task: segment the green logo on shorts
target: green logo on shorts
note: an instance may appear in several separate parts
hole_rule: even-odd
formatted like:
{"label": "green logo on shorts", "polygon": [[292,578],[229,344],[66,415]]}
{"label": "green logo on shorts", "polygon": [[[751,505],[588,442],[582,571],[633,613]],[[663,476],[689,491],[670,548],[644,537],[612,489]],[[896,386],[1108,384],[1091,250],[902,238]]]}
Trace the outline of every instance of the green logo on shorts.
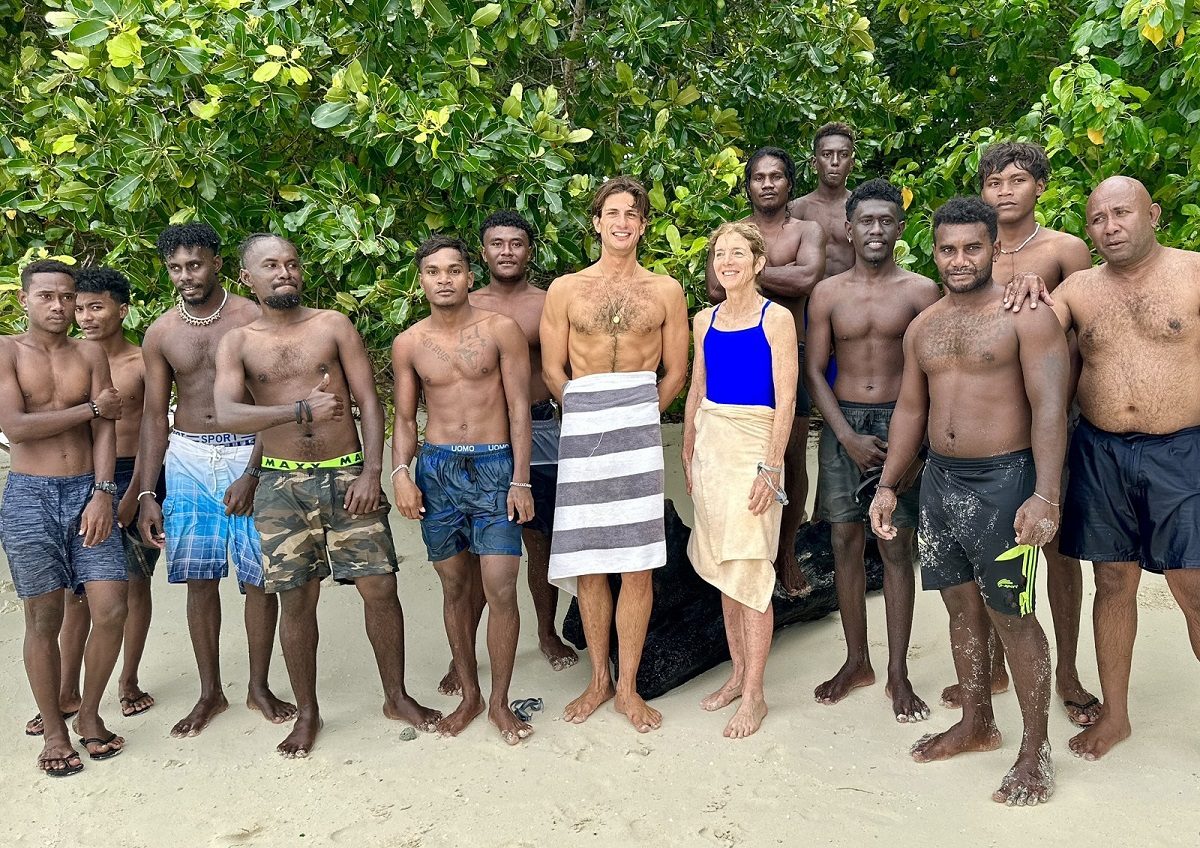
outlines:
{"label": "green logo on shorts", "polygon": [[1012,581],[1006,578],[1003,578],[997,581],[997,586],[1000,588],[1010,589],[1014,589],[1018,588],[1016,584]]}

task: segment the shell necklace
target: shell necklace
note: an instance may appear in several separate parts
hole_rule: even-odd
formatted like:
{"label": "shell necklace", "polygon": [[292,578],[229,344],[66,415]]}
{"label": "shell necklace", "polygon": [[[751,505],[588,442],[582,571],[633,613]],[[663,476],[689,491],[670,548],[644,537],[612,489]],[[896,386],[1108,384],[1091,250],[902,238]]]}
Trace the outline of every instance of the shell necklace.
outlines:
{"label": "shell necklace", "polygon": [[222,310],[226,303],[228,298],[228,290],[225,290],[223,299],[220,304],[214,312],[208,316],[201,318],[195,316],[188,312],[182,295],[178,296],[176,304],[178,312],[182,320],[187,324],[192,326],[203,327],[208,326],[216,322],[221,316]]}
{"label": "shell necklace", "polygon": [[1015,255],[1025,248],[1036,236],[1040,231],[1040,224],[1037,224],[1034,231],[1017,247],[1008,251],[1002,247],[999,252],[1003,255]]}

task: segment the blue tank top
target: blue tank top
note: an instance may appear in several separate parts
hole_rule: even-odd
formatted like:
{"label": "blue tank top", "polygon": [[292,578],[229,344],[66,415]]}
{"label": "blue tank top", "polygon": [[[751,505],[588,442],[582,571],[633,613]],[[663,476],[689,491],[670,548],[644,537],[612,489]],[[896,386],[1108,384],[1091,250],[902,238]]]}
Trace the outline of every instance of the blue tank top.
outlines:
{"label": "blue tank top", "polygon": [[771,350],[763,325],[765,313],[771,302],[767,301],[763,306],[758,325],[740,330],[726,331],[714,327],[719,306],[714,310],[713,319],[703,341],[706,375],[706,397],[713,403],[775,407],[775,401]]}

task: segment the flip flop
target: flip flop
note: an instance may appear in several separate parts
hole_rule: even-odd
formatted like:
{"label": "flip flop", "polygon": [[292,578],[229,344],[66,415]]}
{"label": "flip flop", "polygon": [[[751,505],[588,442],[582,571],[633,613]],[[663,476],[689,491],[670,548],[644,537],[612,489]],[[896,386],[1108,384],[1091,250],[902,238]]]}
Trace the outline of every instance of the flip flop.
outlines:
{"label": "flip flop", "polygon": [[510,704],[510,709],[521,722],[527,723],[530,719],[532,712],[542,711],[544,706],[543,702],[541,698],[527,698],[515,700]]}
{"label": "flip flop", "polygon": [[1082,729],[1092,726],[1095,722],[1095,718],[1091,722],[1082,723],[1076,720],[1072,715],[1071,711],[1074,710],[1086,714],[1088,710],[1093,707],[1102,705],[1098,697],[1092,697],[1089,701],[1081,703],[1065,699],[1063,702],[1069,721],[1075,726]]}
{"label": "flip flop", "polygon": [[[156,703],[150,693],[144,691],[136,697],[121,697],[119,700],[123,717],[130,717],[139,715],[151,709]],[[151,702],[143,707],[129,710],[125,709],[145,698],[150,698]]]}
{"label": "flip flop", "polygon": [[[77,752],[72,752],[71,755],[64,757],[48,757],[43,759],[39,759],[39,766],[46,776],[57,778],[68,777],[77,774],[83,770],[84,766]],[[59,768],[45,768],[42,764],[55,761],[60,761],[65,764]],[[75,760],[75,765],[71,765],[72,760]]]}
{"label": "flip flop", "polygon": [[79,742],[88,752],[88,757],[94,761],[106,760],[117,756],[124,751],[123,747],[117,748],[111,748],[107,751],[98,753],[94,753],[87,747],[92,744],[99,745],[111,745],[118,737],[116,733],[111,733],[107,739],[103,739],[98,737],[80,738]]}
{"label": "flip flop", "polygon": [[[38,725],[43,728],[36,732],[32,732],[27,729],[25,731],[25,735],[32,737],[39,737],[44,735],[44,725]],[[78,712],[78,710],[67,713],[63,713],[61,714],[64,721],[74,717]],[[42,722],[42,715],[39,711],[30,721],[29,723],[38,722]]]}

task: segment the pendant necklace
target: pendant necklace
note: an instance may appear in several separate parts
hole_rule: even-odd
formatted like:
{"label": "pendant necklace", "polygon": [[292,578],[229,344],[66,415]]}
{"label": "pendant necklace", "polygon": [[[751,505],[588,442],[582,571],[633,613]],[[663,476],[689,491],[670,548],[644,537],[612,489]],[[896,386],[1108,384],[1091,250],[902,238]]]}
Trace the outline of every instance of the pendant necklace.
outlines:
{"label": "pendant necklace", "polygon": [[1003,255],[1014,255],[1018,253],[1028,245],[1040,231],[1040,224],[1036,224],[1034,232],[1028,237],[1016,248],[1009,250],[1001,248],[999,252]]}
{"label": "pendant necklace", "polygon": [[188,312],[182,295],[178,296],[176,304],[178,312],[182,320],[187,324],[192,326],[203,327],[208,326],[216,322],[221,316],[222,310],[228,299],[228,290],[226,290],[221,303],[213,313],[207,317],[201,318],[195,316]]}

